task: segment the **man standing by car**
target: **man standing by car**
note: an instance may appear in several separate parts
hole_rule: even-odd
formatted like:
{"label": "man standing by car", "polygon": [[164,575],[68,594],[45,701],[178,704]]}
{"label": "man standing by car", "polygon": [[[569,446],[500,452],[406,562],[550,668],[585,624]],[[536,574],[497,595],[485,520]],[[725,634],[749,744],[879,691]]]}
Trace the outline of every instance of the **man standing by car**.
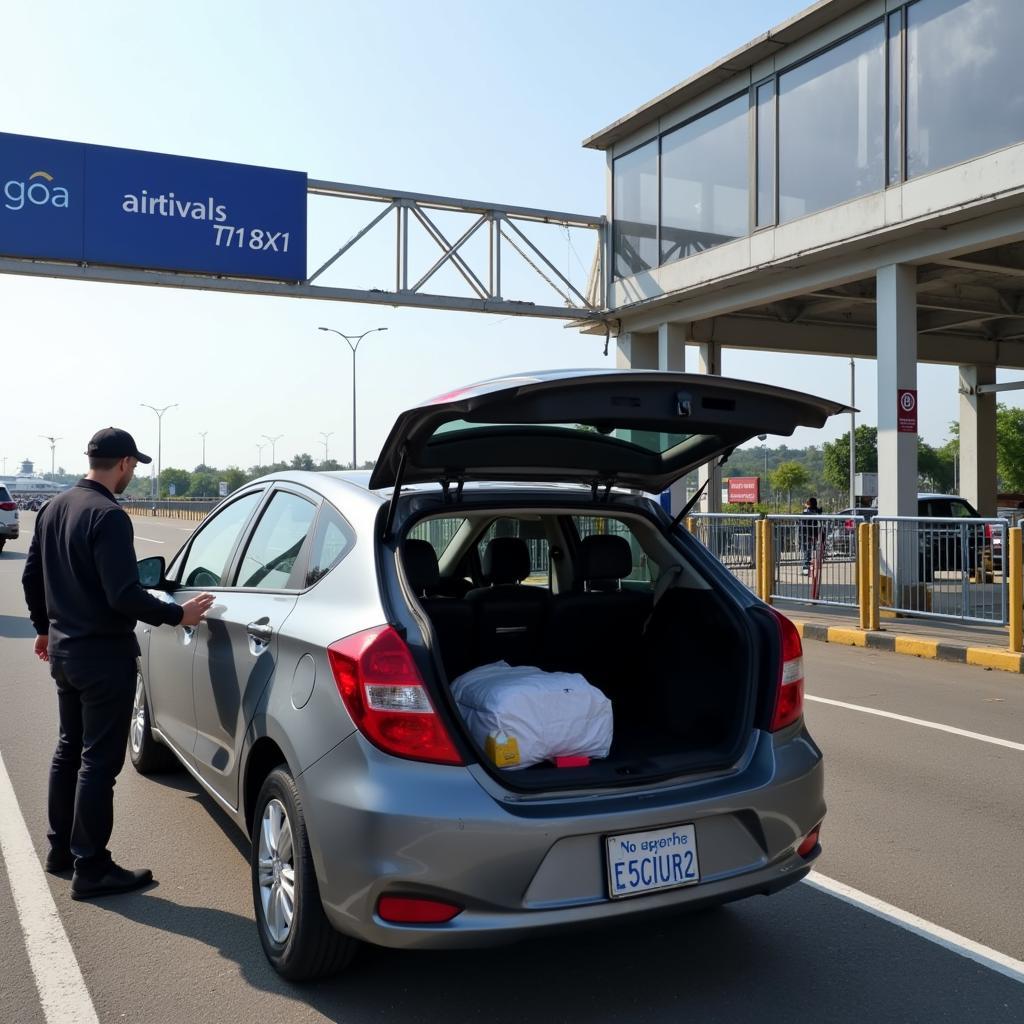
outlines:
{"label": "man standing by car", "polygon": [[54,875],[74,869],[70,895],[78,900],[140,888],[153,879],[149,869],[127,870],[114,863],[107,848],[113,825],[113,786],[124,762],[135,689],[138,646],[134,631],[137,619],[153,625],[198,625],[214,598],[204,593],[180,606],[154,598],[140,586],[131,521],[114,497],[128,487],[138,463],[150,464],[151,458],[139,452],[130,433],[111,427],[97,432],[88,444],[89,474],[76,485],[48,502],[39,512],[23,575],[23,585],[32,623],[36,629],[35,654],[48,663],[57,686],[60,730],[50,773],[48,802],[50,850],[44,867]]}

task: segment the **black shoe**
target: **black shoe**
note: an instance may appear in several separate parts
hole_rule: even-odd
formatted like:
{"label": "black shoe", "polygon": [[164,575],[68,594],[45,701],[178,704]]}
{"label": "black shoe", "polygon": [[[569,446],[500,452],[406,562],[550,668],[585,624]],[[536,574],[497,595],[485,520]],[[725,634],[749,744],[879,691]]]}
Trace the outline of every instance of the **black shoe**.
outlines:
{"label": "black shoe", "polygon": [[68,851],[62,851],[51,849],[47,855],[44,864],[44,868],[46,872],[54,875],[61,875],[73,870],[75,861],[74,856]]}
{"label": "black shoe", "polygon": [[104,874],[96,878],[83,877],[76,872],[72,880],[70,897],[74,900],[84,900],[106,895],[124,893],[138,889],[150,883],[154,879],[150,869],[129,870],[112,863]]}

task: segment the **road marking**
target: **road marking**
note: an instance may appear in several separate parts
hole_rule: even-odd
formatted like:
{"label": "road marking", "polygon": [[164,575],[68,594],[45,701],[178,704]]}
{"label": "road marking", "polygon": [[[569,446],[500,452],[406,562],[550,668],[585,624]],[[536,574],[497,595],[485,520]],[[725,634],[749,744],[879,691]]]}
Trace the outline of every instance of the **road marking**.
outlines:
{"label": "road marking", "polygon": [[997,951],[862,892],[845,884],[812,871],[804,881],[808,885],[857,907],[1018,982],[1024,983],[1024,962]]}
{"label": "road marking", "polygon": [[162,545],[166,543],[165,541],[158,540],[146,537],[136,535],[136,540],[139,540]]}
{"label": "road marking", "polygon": [[99,1024],[93,1004],[33,846],[8,773],[0,754],[0,849],[7,867],[9,882],[25,942],[25,946],[47,1024]]}
{"label": "road marking", "polygon": [[961,729],[943,724],[906,716],[881,710],[820,697],[805,695],[806,700],[821,703],[933,729],[968,738],[1024,752],[1024,743],[1017,742]]}

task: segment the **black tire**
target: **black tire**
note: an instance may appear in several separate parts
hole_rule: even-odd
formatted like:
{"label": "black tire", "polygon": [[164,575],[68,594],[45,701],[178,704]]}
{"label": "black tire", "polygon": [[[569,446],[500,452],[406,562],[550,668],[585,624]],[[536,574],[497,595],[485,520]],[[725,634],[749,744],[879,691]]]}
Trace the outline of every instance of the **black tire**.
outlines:
{"label": "black tire", "polygon": [[180,768],[180,764],[172,751],[161,743],[153,736],[150,725],[150,714],[141,669],[137,669],[137,676],[135,697],[132,714],[132,722],[129,733],[128,752],[132,765],[139,774],[146,775],[174,772]]}
{"label": "black tire", "polygon": [[[260,940],[267,958],[278,974],[291,981],[309,981],[337,974],[347,966],[358,948],[357,941],[336,931],[324,913],[307,834],[300,795],[291,774],[284,765],[269,773],[261,788],[254,809],[250,861],[254,911]],[[293,898],[291,920],[285,928],[279,915],[272,923],[274,895],[269,895],[270,911],[264,908],[265,891],[260,883],[261,844],[265,842],[263,824],[265,816],[282,813],[291,835],[290,862],[285,849],[267,874],[287,882],[286,870],[290,867]]]}
{"label": "black tire", "polygon": [[1,554],[3,550],[6,542],[6,539],[0,539],[0,552]]}

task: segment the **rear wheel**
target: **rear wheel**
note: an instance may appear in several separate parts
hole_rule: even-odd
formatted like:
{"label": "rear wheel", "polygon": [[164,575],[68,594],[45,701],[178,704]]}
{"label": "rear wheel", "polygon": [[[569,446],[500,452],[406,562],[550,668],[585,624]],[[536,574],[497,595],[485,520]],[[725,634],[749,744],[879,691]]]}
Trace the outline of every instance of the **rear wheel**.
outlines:
{"label": "rear wheel", "polygon": [[273,770],[264,782],[255,806],[251,854],[250,858],[254,908],[260,939],[268,960],[279,974],[292,981],[305,981],[336,974],[350,962],[357,948],[356,940],[341,934],[332,927],[324,913],[312,859],[300,796],[290,773],[283,766]]}
{"label": "rear wheel", "polygon": [[150,717],[143,678],[141,670],[137,670],[137,677],[131,724],[129,734],[129,756],[134,767],[139,774],[144,775],[174,771],[178,768],[178,761],[171,750],[158,742],[152,734],[150,723]]}

